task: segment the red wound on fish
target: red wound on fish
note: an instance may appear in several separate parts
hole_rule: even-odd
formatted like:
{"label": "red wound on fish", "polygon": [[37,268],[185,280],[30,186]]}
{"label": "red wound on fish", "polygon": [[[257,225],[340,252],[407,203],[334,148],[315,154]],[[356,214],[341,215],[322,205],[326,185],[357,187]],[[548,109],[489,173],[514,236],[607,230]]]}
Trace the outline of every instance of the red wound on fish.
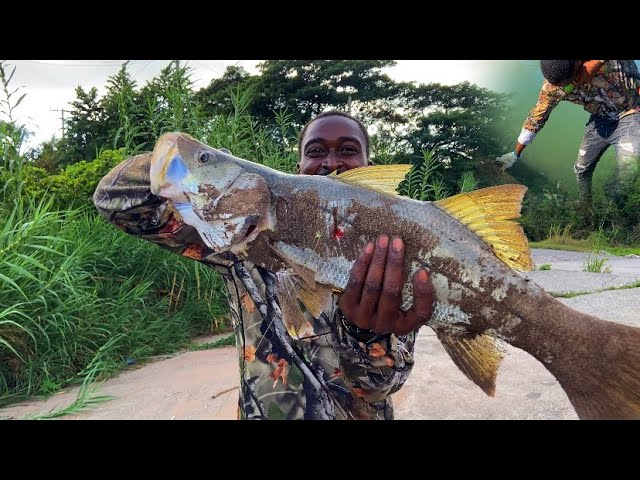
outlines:
{"label": "red wound on fish", "polygon": [[338,224],[338,220],[337,215],[338,215],[338,211],[337,207],[334,207],[332,212],[333,214],[333,220],[334,226],[333,235],[336,240],[340,240],[344,235],[344,229],[342,226]]}

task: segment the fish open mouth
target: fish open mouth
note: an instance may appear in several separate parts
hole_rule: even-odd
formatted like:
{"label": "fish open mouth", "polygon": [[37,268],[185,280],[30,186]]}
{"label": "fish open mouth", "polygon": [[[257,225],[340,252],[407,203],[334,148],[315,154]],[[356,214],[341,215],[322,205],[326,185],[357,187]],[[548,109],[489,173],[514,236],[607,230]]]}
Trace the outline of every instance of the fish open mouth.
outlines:
{"label": "fish open mouth", "polygon": [[261,219],[260,215],[248,215],[245,219],[242,229],[241,236],[242,234],[242,240],[244,241],[250,238],[251,236],[256,230]]}
{"label": "fish open mouth", "polygon": [[245,234],[244,239],[247,239],[255,229],[257,225],[253,224],[255,225],[250,225]]}

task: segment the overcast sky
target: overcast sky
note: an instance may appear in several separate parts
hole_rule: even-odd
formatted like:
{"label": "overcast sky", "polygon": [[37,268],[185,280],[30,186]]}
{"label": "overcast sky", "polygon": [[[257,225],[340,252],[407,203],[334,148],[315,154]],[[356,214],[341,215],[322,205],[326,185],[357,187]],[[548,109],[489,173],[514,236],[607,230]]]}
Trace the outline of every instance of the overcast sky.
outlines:
{"label": "overcast sky", "polygon": [[[14,88],[22,86],[21,93],[27,93],[26,97],[14,112],[14,117],[33,133],[28,142],[28,146],[34,146],[54,136],[58,139],[61,135],[61,109],[70,109],[69,103],[75,99],[75,87],[80,86],[87,90],[94,86],[98,88],[100,95],[104,94],[107,78],[116,73],[126,60],[7,60],[4,68],[17,68],[10,86]],[[502,61],[422,60],[400,60],[395,67],[384,71],[396,81],[411,81],[419,83],[435,83],[452,84],[468,81],[489,88],[494,88],[491,74]],[[220,77],[228,65],[240,65],[252,74],[258,73],[256,60],[182,60],[183,64],[190,66],[193,70],[193,77],[196,89],[206,86],[214,78]],[[140,87],[157,75],[171,60],[131,60],[128,69],[132,77]]]}

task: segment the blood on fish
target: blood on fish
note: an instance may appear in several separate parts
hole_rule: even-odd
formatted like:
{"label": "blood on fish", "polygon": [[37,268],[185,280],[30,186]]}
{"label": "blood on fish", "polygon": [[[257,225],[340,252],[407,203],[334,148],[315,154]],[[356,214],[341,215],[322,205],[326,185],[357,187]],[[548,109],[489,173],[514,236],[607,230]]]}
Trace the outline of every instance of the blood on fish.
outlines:
{"label": "blood on fish", "polygon": [[340,240],[344,235],[344,228],[338,224],[338,220],[337,215],[338,215],[338,211],[337,207],[334,207],[332,212],[333,214],[333,218],[334,226],[333,235],[336,240]]}

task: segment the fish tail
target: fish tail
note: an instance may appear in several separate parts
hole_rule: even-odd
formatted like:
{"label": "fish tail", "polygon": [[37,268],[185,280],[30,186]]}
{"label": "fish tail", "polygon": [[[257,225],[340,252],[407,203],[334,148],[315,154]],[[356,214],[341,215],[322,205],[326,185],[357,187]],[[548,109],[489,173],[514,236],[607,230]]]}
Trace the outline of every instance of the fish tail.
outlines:
{"label": "fish tail", "polygon": [[545,366],[558,379],[580,419],[640,419],[640,329],[629,326],[603,320],[572,310],[575,314],[576,320],[567,336],[567,340],[557,352],[557,356],[553,361],[545,362]]}

